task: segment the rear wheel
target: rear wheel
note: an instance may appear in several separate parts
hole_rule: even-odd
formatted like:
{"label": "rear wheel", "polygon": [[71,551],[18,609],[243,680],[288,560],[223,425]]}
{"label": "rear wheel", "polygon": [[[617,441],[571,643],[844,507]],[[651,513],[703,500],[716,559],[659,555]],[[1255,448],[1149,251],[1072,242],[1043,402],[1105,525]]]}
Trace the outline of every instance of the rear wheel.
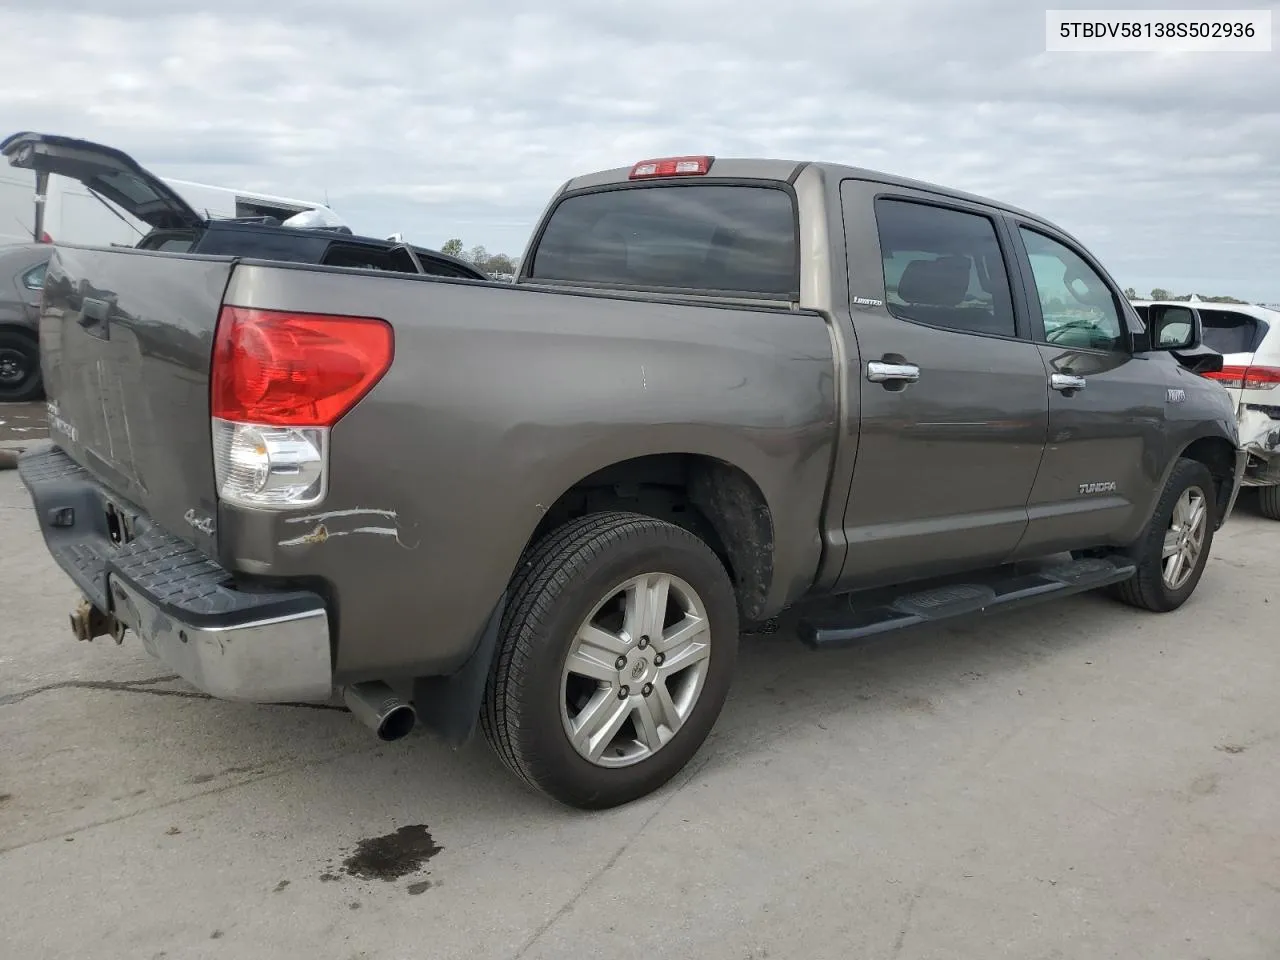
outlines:
{"label": "rear wheel", "polygon": [[607,808],[634,800],[660,787],[685,766],[709,733],[724,703],[736,658],[738,631],[736,600],[727,571],[708,545],[682,528],[637,514],[601,513],[570,522],[535,544],[513,581],[509,605],[503,619],[496,660],[487,685],[481,723],[486,736],[507,767],[530,784],[563,803],[582,808]]}
{"label": "rear wheel", "polygon": [[0,402],[24,402],[38,399],[42,393],[42,381],[37,340],[33,337],[19,330],[0,330]]}
{"label": "rear wheel", "polygon": [[1188,459],[1179,459],[1147,527],[1130,554],[1138,565],[1135,577],[1111,589],[1114,595],[1127,604],[1155,612],[1167,612],[1179,608],[1195,590],[1208,559],[1217,522],[1215,487],[1212,475],[1202,463]]}
{"label": "rear wheel", "polygon": [[1263,515],[1269,519],[1280,520],[1280,486],[1258,487],[1259,506]]}

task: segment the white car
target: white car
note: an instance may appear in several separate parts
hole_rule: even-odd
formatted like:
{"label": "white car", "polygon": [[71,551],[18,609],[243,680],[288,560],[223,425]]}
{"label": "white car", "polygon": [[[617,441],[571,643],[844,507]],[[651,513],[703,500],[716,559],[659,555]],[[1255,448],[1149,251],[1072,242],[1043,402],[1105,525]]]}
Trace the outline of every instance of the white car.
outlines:
{"label": "white car", "polygon": [[1280,310],[1247,304],[1207,302],[1194,299],[1190,301],[1133,301],[1133,307],[1146,320],[1148,308],[1154,305],[1173,305],[1192,309],[1198,313],[1202,323],[1204,344],[1223,355],[1223,370],[1204,375],[1218,381],[1230,392],[1236,404],[1240,441],[1250,454],[1244,485],[1258,487],[1262,512],[1269,518],[1280,520]]}

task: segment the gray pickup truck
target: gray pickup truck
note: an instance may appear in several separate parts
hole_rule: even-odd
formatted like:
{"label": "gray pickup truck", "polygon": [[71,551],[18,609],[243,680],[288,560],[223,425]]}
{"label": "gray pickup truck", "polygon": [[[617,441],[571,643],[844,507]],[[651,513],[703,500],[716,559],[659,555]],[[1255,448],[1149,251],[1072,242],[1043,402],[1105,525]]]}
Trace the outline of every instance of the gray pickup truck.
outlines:
{"label": "gray pickup truck", "polygon": [[569,180],[541,216],[514,284],[178,253],[60,247],[47,271],[40,330],[52,445],[27,452],[19,465],[50,551],[87,598],[70,619],[80,639],[136,633],[149,653],[214,697],[264,702],[325,701],[336,693],[385,740],[420,723],[457,744],[479,727],[514,774],[563,803],[587,808],[622,804],[656,789],[682,768],[708,736],[726,697],[742,628],[792,608],[801,638],[816,648],[844,645],[923,623],[1099,588],[1148,611],[1173,611],[1197,588],[1215,533],[1233,508],[1245,461],[1228,392],[1198,374],[1222,365],[1184,309],[1153,310],[1144,324],[1085,247],[1045,220],[997,202],[865,170],[817,163],[682,156]]}

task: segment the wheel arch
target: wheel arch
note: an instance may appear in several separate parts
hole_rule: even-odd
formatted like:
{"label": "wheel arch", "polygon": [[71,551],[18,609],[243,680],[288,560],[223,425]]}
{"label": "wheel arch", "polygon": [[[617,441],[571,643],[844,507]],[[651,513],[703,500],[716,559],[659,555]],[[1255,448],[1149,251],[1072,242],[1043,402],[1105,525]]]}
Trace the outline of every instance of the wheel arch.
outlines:
{"label": "wheel arch", "polygon": [[39,342],[39,331],[21,319],[14,319],[0,314],[0,333],[15,333],[23,336],[30,340],[38,346]]}
{"label": "wheel arch", "polygon": [[1233,495],[1237,448],[1231,440],[1219,435],[1204,435],[1185,444],[1165,470],[1162,490],[1179,459],[1188,459],[1201,463],[1210,471],[1215,483],[1216,514],[1220,525]]}
{"label": "wheel arch", "polygon": [[[722,560],[734,586],[741,620],[748,622],[769,612],[770,592],[776,577],[774,515],[760,484],[743,468],[707,453],[669,452],[646,454],[608,462],[561,486],[561,492],[546,507],[519,554],[522,559],[544,534],[585,513],[621,510],[667,520],[700,536]],[[470,739],[476,730],[486,680],[496,655],[500,624],[510,597],[505,589],[486,621],[468,660],[454,674],[414,678],[413,698],[423,724],[456,748]]]}
{"label": "wheel arch", "polygon": [[621,510],[647,515],[679,525],[703,539],[720,557],[733,580],[741,617],[749,621],[759,617],[767,608],[774,577],[775,532],[774,515],[762,487],[744,468],[707,453],[670,452],[640,455],[606,464],[569,483],[549,506],[529,538],[526,547],[569,520],[586,513]]}

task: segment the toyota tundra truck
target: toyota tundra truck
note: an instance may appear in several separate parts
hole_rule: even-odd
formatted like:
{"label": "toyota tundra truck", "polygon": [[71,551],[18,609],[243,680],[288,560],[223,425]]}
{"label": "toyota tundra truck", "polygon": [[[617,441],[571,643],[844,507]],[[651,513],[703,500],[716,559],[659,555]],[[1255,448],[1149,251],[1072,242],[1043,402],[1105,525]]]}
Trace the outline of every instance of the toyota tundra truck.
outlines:
{"label": "toyota tundra truck", "polygon": [[1173,612],[1191,597],[1240,487],[1245,462],[1230,396],[1202,373],[1223,363],[1175,306],[1139,318],[1101,264],[1074,237],[1030,212],[938,186],[830,163],[694,156],[656,159],[568,180],[545,208],[512,284],[182,252],[58,247],[48,269],[39,328],[52,441],[19,463],[49,550],[85,597],[70,619],[77,638],[135,635],[150,654],[212,697],[267,703],[325,701],[337,695],[384,740],[421,726],[458,745],[479,727],[513,774],[562,803],[586,809],[620,805],[657,789],[686,765],[711,731],[727,695],[742,630],[790,611],[800,639],[818,650],[891,637],[904,628],[1099,589],[1145,611]]}

